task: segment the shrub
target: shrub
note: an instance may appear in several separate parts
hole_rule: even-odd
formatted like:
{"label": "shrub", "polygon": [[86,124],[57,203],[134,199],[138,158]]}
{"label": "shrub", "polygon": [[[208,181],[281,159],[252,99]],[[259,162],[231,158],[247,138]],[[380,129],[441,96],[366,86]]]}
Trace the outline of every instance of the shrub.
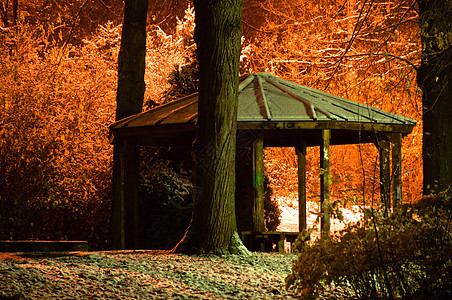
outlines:
{"label": "shrub", "polygon": [[286,287],[292,289],[295,294],[303,298],[310,298],[329,293],[338,297],[365,299],[414,298],[412,299],[443,298],[452,295],[452,235],[451,230],[452,194],[450,189],[442,193],[425,197],[415,204],[405,204],[388,217],[384,218],[381,210],[368,210],[366,219],[360,224],[350,226],[338,236],[316,241],[314,245],[303,248],[298,259],[294,264],[292,272],[286,279]]}
{"label": "shrub", "polygon": [[[111,22],[98,27],[96,34],[76,46],[66,43],[59,29],[61,24],[26,24],[22,18],[16,27],[0,28],[0,230],[0,239],[81,239],[90,241],[90,248],[104,248],[109,237],[109,216],[110,212],[112,147],[108,139],[108,127],[114,120],[117,73],[116,66],[122,28]],[[183,60],[182,50],[175,39],[158,30],[153,30],[148,36],[147,62],[146,71],[146,98],[158,98],[164,90],[164,82],[175,63]]]}
{"label": "shrub", "polygon": [[108,141],[108,125],[114,112],[115,62],[104,58],[97,49],[87,46],[60,48],[56,46],[61,40],[55,41],[51,34],[54,30],[53,25],[32,27],[23,24],[0,31],[0,42],[7,47],[0,46],[0,164],[0,239],[13,239],[39,238],[44,239],[85,239],[95,243],[94,247],[102,247],[108,231],[109,202],[111,185],[111,147]]}

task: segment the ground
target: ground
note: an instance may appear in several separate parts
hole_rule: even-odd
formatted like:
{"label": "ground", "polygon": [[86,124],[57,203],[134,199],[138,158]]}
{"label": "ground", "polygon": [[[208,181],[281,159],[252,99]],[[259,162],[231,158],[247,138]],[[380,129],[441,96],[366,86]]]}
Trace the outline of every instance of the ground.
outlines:
{"label": "ground", "polygon": [[252,257],[227,256],[223,257],[204,257],[175,254],[166,254],[146,251],[132,252],[110,252],[76,253],[70,256],[44,257],[28,257],[0,254],[0,299],[292,299],[290,293],[284,289],[284,279],[291,271],[291,264],[296,255],[287,253],[253,253]]}
{"label": "ground", "polygon": [[[101,252],[73,253],[69,255],[32,255],[0,253],[0,300],[5,299],[293,299],[291,292],[284,289],[284,279],[291,272],[292,262],[297,258],[296,254],[286,253],[255,253],[250,257],[231,256],[217,257],[190,256],[153,251],[107,251]],[[282,222],[278,229],[282,231],[298,231],[298,209],[292,205],[293,201],[278,199],[282,212]],[[356,207],[343,210],[345,222],[356,222],[361,215]],[[308,226],[313,226],[319,212],[316,203],[308,203]],[[332,230],[340,230],[345,224],[333,219]]]}

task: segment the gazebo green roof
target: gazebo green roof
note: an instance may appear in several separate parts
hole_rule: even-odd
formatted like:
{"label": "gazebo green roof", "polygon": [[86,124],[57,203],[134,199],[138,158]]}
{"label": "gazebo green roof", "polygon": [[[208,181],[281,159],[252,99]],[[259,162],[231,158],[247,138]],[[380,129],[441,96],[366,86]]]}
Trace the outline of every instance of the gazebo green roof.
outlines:
{"label": "gazebo green roof", "polygon": [[[283,133],[271,134],[273,130],[304,130],[327,129],[343,131],[343,140],[333,138],[332,144],[345,144],[358,142],[355,134],[348,131],[361,131],[368,134],[378,132],[398,132],[405,135],[411,132],[416,122],[409,118],[349,100],[285,80],[268,73],[256,73],[242,76],[239,84],[237,125],[239,130],[262,129],[269,132],[267,142],[284,146],[285,142],[277,141],[284,137],[276,138]],[[111,131],[115,137],[153,135],[157,141],[160,135],[172,134],[176,137],[178,133],[194,132],[197,120],[198,102],[198,94],[196,93],[118,121],[110,126]],[[362,142],[368,142],[364,133]]]}

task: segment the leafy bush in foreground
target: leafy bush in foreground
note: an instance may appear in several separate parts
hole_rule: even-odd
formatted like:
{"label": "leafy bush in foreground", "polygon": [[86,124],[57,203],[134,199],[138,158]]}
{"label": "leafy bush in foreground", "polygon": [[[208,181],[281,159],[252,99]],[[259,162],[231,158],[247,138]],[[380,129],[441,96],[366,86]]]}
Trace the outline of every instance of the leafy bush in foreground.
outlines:
{"label": "leafy bush in foreground", "polygon": [[286,288],[292,289],[294,293],[303,298],[311,298],[329,292],[344,298],[367,299],[383,299],[402,298],[406,299],[445,298],[452,295],[452,235],[451,230],[452,194],[450,189],[441,193],[424,197],[417,203],[404,205],[389,217],[383,218],[379,211],[368,210],[365,220],[360,224],[354,225],[344,230],[340,236],[317,241],[313,246],[302,248],[298,261],[294,263],[292,273],[286,279]]}

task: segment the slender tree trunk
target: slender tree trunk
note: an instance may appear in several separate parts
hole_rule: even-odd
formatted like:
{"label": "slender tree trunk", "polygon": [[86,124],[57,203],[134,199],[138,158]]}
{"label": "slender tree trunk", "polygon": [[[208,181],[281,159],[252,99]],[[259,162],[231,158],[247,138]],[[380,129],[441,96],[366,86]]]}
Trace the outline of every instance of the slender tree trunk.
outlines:
{"label": "slender tree trunk", "polygon": [[4,27],[8,27],[9,24],[8,19],[8,0],[2,0],[2,2],[0,2],[0,9],[1,17],[3,24]]}
{"label": "slender tree trunk", "polygon": [[12,23],[13,21],[13,26],[17,25],[18,13],[18,0],[13,0],[12,9],[13,18]]}
{"label": "slender tree trunk", "polygon": [[422,91],[423,113],[423,162],[424,184],[424,194],[428,194],[433,191],[439,191],[444,190],[452,184],[452,124],[450,120],[452,111],[452,45],[452,1],[434,0],[418,0],[420,15],[422,50],[421,66],[418,71],[418,83]]}
{"label": "slender tree trunk", "polygon": [[197,136],[195,146],[197,179],[196,185],[202,189],[196,205],[191,238],[190,242],[197,252],[221,254],[232,253],[248,253],[238,238],[235,211],[235,174],[236,128],[239,68],[239,60],[241,45],[241,17],[243,0],[195,0],[195,40],[197,44],[197,55],[199,63],[199,94]]}
{"label": "slender tree trunk", "polygon": [[126,0],[124,10],[124,21],[122,30],[121,45],[118,57],[118,76],[116,120],[141,112],[142,108],[145,88],[144,80],[146,45],[146,24],[148,0]]}
{"label": "slender tree trunk", "polygon": [[[119,120],[142,111],[145,86],[144,80],[146,45],[146,25],[148,2],[147,0],[126,0],[124,10],[124,21],[122,30],[121,45],[118,57],[118,76],[116,120]],[[120,150],[121,144],[115,144],[113,156],[113,195],[111,224],[112,238],[112,248],[117,249],[122,249],[126,247],[123,234],[124,228],[124,203],[121,203],[121,195],[120,191],[121,183]],[[134,155],[134,149],[129,149],[127,155]],[[126,161],[137,158],[125,157],[122,161]],[[129,148],[134,147],[129,145]]]}

